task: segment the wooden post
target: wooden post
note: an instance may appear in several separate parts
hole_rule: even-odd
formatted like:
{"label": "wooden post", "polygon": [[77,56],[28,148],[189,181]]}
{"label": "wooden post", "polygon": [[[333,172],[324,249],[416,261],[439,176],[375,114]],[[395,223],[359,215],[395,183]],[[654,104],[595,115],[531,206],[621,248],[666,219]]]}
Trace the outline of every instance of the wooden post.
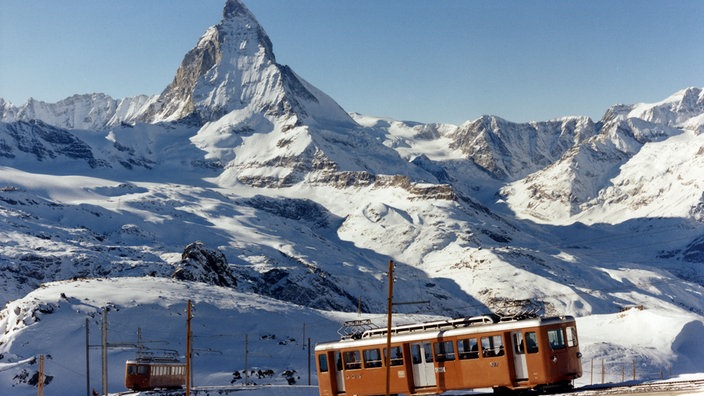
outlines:
{"label": "wooden post", "polygon": [[186,359],[186,391],[185,395],[190,396],[191,390],[191,332],[191,323],[192,315],[191,313],[192,303],[190,299],[187,302],[187,317],[186,340],[186,351],[185,355]]}
{"label": "wooden post", "polygon": [[593,385],[594,369],[594,361],[592,357],[591,362],[590,379],[590,385]]}
{"label": "wooden post", "polygon": [[385,368],[386,373],[385,376],[385,395],[390,396],[390,359],[391,351],[390,347],[391,343],[392,311],[393,299],[393,260],[390,260],[388,270],[388,292],[387,315],[387,332],[386,345]]}
{"label": "wooden post", "polygon": [[89,361],[90,357],[89,348],[90,348],[89,341],[89,320],[87,317],[85,320],[85,346],[86,368],[86,396],[91,396],[90,387],[90,366]]}
{"label": "wooden post", "polygon": [[244,385],[247,386],[248,384],[248,338],[248,334],[245,334],[245,378]]}
{"label": "wooden post", "polygon": [[622,383],[625,382],[625,366],[626,365],[622,364]]}
{"label": "wooden post", "polygon": [[38,373],[38,380],[37,384],[38,392],[38,396],[43,396],[44,382],[45,382],[44,367],[45,356],[42,354],[41,356],[40,354]]}
{"label": "wooden post", "polygon": [[636,360],[634,357],[633,362],[633,381],[637,380],[636,379]]}
{"label": "wooden post", "polygon": [[307,346],[308,354],[307,352],[308,368],[308,384],[310,387],[311,383],[311,339],[312,338],[308,337],[307,342]]}
{"label": "wooden post", "polygon": [[103,312],[102,324],[101,329],[102,334],[101,339],[102,361],[102,391],[104,396],[108,396],[108,370],[107,347],[108,342],[107,339],[107,307],[104,307]]}
{"label": "wooden post", "polygon": [[605,382],[605,373],[604,358],[602,358],[601,361],[601,384],[604,384]]}

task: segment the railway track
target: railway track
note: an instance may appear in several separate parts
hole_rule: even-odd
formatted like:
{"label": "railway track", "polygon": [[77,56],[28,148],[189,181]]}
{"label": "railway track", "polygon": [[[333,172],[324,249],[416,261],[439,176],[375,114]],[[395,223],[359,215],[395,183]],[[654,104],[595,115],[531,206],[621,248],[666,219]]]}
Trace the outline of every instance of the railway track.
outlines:
{"label": "railway track", "polygon": [[[704,395],[704,379],[695,380],[646,383],[627,385],[594,385],[575,389],[570,392],[556,394],[562,396],[643,395],[672,396],[685,396]],[[235,394],[242,391],[257,392],[267,396],[270,390],[287,388],[298,392],[291,392],[296,395],[302,394],[314,396],[318,394],[317,386],[289,386],[256,385],[252,386],[205,386],[195,387],[191,390],[193,395],[219,394],[226,395],[231,393]],[[168,396],[181,396],[185,394],[185,390],[160,391],[141,392],[140,395]],[[457,395],[476,396],[484,393],[471,393],[451,392],[447,395]],[[115,395],[134,395],[134,392],[122,392]],[[486,395],[494,394],[489,391]]]}
{"label": "railway track", "polygon": [[697,380],[675,381],[648,383],[644,383],[629,385],[601,386],[591,386],[575,389],[573,392],[559,394],[563,396],[568,396],[572,395],[576,396],[627,395],[631,394],[648,395],[659,395],[663,396],[670,395],[704,395],[704,379]]}

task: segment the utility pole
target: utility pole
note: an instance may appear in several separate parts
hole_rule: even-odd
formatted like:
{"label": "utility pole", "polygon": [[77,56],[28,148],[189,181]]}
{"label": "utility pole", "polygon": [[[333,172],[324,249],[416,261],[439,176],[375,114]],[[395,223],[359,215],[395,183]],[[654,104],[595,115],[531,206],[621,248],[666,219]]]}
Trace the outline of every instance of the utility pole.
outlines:
{"label": "utility pole", "polygon": [[108,342],[107,337],[107,307],[103,307],[103,316],[101,330],[102,328],[102,340],[101,344],[102,354],[102,387],[103,395],[106,396],[108,395],[108,378],[107,355],[107,346]]}
{"label": "utility pole", "polygon": [[87,317],[85,320],[85,344],[86,366],[86,396],[91,396],[90,391],[90,365],[89,361],[90,357],[89,350],[90,346],[89,341],[89,320]]}
{"label": "utility pole", "polygon": [[302,329],[302,341],[303,339],[302,345],[302,349],[305,350],[306,348],[305,342],[306,336],[306,324],[304,321]]}
{"label": "utility pole", "polygon": [[312,338],[308,337],[307,342],[308,351],[307,355],[308,365],[308,385],[311,385],[311,339]]}
{"label": "utility pole", "polygon": [[391,337],[392,317],[393,295],[393,271],[394,267],[393,260],[390,260],[388,270],[388,292],[387,315],[387,330],[386,347],[385,366],[386,373],[385,374],[385,395],[390,396],[390,373]]}
{"label": "utility pole", "polygon": [[137,359],[140,360],[143,356],[142,337],[141,327],[138,327],[137,334],[138,341],[137,342]]}
{"label": "utility pole", "polygon": [[44,384],[45,380],[44,369],[45,356],[42,354],[41,356],[40,354],[38,373],[38,380],[37,384],[38,392],[38,396],[43,396]]}
{"label": "utility pole", "polygon": [[191,348],[192,350],[191,341],[191,322],[192,316],[191,311],[192,303],[190,298],[187,303],[187,318],[186,341],[186,391],[185,395],[190,396],[191,386]]}
{"label": "utility pole", "polygon": [[245,378],[244,385],[247,386],[248,384],[248,351],[248,334],[245,334]]}

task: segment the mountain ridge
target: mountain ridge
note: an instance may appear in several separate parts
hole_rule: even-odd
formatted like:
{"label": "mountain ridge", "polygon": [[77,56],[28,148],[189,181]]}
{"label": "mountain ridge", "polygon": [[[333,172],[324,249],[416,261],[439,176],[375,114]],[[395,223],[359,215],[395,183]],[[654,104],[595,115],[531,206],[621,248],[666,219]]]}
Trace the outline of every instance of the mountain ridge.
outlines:
{"label": "mountain ridge", "polygon": [[[12,343],[31,325],[40,330],[43,303],[32,300],[49,282],[51,290],[109,282],[111,290],[156,282],[167,288],[198,290],[199,297],[212,287],[223,295],[238,295],[245,305],[271,299],[336,317],[383,313],[386,308],[385,282],[388,261],[394,260],[398,301],[428,301],[418,306],[398,306],[398,313],[452,316],[531,310],[545,315],[572,314],[588,318],[612,314],[625,306],[642,305],[664,318],[667,311],[682,316],[680,333],[704,337],[702,323],[704,204],[704,149],[702,89],[687,88],[658,103],[612,106],[597,123],[585,116],[517,124],[489,115],[459,125],[418,123],[350,114],[286,66],[276,63],[270,39],[242,2],[228,0],[220,24],[211,27],[185,57],[171,84],[158,96],[116,100],[100,94],[77,95],[51,105],[33,100],[18,108],[0,99],[0,255],[0,296],[8,309],[1,311],[0,362],[23,360],[30,347]],[[584,346],[594,356],[604,356],[619,343]],[[663,360],[682,363],[687,356],[672,349]],[[143,307],[124,300],[121,306],[137,314]]]}

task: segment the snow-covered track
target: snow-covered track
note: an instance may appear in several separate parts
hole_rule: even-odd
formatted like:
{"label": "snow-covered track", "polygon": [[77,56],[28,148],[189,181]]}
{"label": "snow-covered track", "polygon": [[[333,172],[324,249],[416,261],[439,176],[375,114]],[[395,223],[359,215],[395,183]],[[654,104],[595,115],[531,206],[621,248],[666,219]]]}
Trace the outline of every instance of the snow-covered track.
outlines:
{"label": "snow-covered track", "polygon": [[636,384],[630,385],[615,385],[611,386],[605,385],[583,387],[572,392],[561,394],[564,395],[589,396],[594,395],[627,395],[631,394],[650,395],[687,395],[704,394],[704,379],[695,379],[697,380],[675,381]]}

